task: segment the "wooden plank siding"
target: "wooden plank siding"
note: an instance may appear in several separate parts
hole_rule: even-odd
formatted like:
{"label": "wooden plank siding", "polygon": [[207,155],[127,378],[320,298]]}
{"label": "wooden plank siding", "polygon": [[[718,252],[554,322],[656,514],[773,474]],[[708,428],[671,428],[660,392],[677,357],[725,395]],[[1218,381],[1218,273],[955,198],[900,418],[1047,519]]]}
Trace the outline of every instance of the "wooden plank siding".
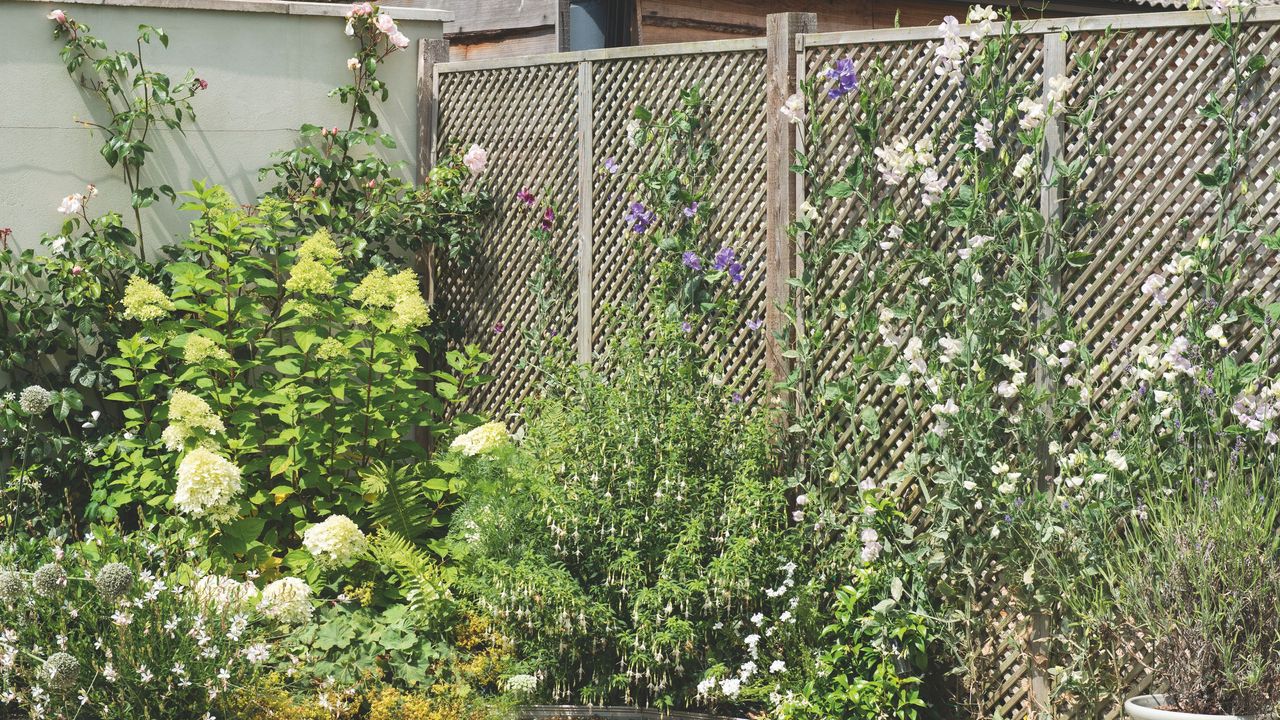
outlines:
{"label": "wooden plank siding", "polygon": [[[970,3],[947,0],[900,0],[896,2],[879,0],[685,0],[636,0],[639,45],[765,36],[766,15],[772,13],[797,12],[817,14],[819,32],[936,25],[947,15],[962,16]],[[1021,11],[1014,5],[1014,14],[1027,19],[1034,17],[1061,17],[1078,15],[1135,11],[1144,9],[1127,3],[1111,2],[1076,2],[1072,3],[1053,3],[1052,9],[1044,12]]]}

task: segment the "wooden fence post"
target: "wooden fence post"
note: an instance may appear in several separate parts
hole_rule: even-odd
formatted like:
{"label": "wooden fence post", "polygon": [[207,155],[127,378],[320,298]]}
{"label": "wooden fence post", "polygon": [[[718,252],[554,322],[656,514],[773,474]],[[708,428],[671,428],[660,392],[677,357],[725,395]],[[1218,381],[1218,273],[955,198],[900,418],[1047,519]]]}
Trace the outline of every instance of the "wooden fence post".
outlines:
{"label": "wooden fence post", "polygon": [[[1062,157],[1064,125],[1061,113],[1049,118],[1045,126],[1045,146],[1041,161],[1041,186],[1040,209],[1045,225],[1045,233],[1040,249],[1041,262],[1057,262],[1049,254],[1054,251],[1050,233],[1060,232],[1063,211],[1062,186],[1056,175],[1055,160]],[[1046,641],[1051,631],[1052,618],[1037,609],[1033,614],[1029,647],[1030,657],[1028,698],[1032,711],[1039,717],[1052,717]],[[1043,62],[1041,75],[1045,104],[1049,103],[1049,79],[1067,74],[1067,49],[1063,31],[1043,34]],[[1037,303],[1039,318],[1042,323],[1051,321],[1062,291],[1060,274],[1056,271],[1045,279],[1045,283],[1038,291]],[[1052,477],[1057,474],[1055,459],[1049,449],[1050,438],[1042,435],[1037,446],[1037,464],[1040,470],[1036,481],[1039,491],[1052,488]],[[1034,381],[1038,392],[1052,394],[1055,390],[1053,381],[1042,361],[1035,364]],[[1043,413],[1052,413],[1052,408],[1044,407]]]}
{"label": "wooden fence post", "polygon": [[449,42],[443,39],[424,39],[419,40],[419,51],[417,75],[417,127],[418,149],[416,180],[420,183],[424,182],[436,159],[438,132],[439,100],[438,80],[435,70],[437,64],[448,62],[449,56]]}
{"label": "wooden fence post", "polygon": [[592,277],[593,252],[592,237],[594,230],[593,185],[594,176],[593,127],[593,62],[583,61],[578,63],[578,247],[577,257],[578,267],[577,356],[580,363],[587,364],[591,363],[593,344],[593,327],[592,308],[593,304]]}
{"label": "wooden fence post", "polygon": [[780,112],[789,96],[798,91],[797,83],[799,56],[796,47],[797,34],[817,32],[817,19],[814,13],[775,13],[767,16],[766,70],[767,74],[766,105],[766,199],[765,366],[775,381],[785,380],[791,372],[791,362],[783,355],[789,333],[785,309],[791,298],[790,281],[796,269],[795,244],[788,232],[788,225],[796,218],[798,177],[789,169],[793,163],[797,134],[796,129]]}

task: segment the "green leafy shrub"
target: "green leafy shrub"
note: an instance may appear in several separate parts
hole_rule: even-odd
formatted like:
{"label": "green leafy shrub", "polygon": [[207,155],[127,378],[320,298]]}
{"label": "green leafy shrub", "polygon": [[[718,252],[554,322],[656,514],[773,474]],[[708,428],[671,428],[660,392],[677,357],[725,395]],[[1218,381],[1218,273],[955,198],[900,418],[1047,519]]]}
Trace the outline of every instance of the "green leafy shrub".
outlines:
{"label": "green leafy shrub", "polygon": [[[124,295],[125,312],[143,322],[143,331],[118,343],[118,355],[108,361],[121,389],[108,398],[121,403],[126,427],[99,458],[95,511],[110,519],[121,507],[146,518],[174,508],[219,534],[210,555],[237,566],[269,569],[283,562],[316,578],[320,568],[300,545],[304,530],[329,517],[349,516],[368,529],[388,489],[366,484],[376,460],[396,464],[423,463],[427,455],[414,434],[419,429],[446,431],[445,405],[461,400],[477,381],[482,354],[475,348],[446,355],[452,369],[428,374],[420,359],[431,349],[419,331],[430,321],[415,273],[375,268],[357,279],[346,268],[352,250],[321,230],[299,239],[278,203],[267,201],[252,211],[244,210],[220,188],[197,185],[184,207],[199,214],[176,262],[167,265],[168,289],[136,281]],[[414,474],[403,485],[430,482],[430,478]]]}
{"label": "green leafy shrub", "polygon": [[479,453],[461,468],[475,490],[455,519],[451,531],[463,568],[458,587],[514,640],[524,672],[536,679],[536,697],[597,703],[621,702],[680,707],[738,701],[753,675],[764,684],[769,673],[768,643],[757,630],[767,617],[778,621],[779,633],[791,632],[795,616],[806,612],[793,592],[797,538],[790,525],[785,486],[773,474],[770,418],[735,401],[732,389],[713,383],[702,363],[700,351],[674,325],[656,325],[652,339],[635,334],[614,342],[608,375],[577,367],[563,369],[549,385],[564,390],[531,402],[524,414],[524,436],[517,451],[491,458]]}

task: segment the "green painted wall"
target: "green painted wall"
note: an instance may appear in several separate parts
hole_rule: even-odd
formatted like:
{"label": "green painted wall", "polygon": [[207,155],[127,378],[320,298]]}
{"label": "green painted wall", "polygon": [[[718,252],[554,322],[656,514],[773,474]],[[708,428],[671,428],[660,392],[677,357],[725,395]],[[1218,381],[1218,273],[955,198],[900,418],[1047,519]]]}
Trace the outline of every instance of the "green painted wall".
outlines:
{"label": "green painted wall", "polygon": [[[135,0],[107,0],[113,4],[49,3],[24,0],[0,0],[0,227],[11,227],[18,247],[34,247],[43,233],[56,233],[63,217],[55,211],[61,199],[93,182],[101,191],[91,210],[117,209],[129,218],[128,196],[122,178],[100,158],[101,136],[76,123],[76,119],[101,119],[101,108],[72,82],[58,56],[62,41],[52,38],[53,23],[44,16],[58,6],[116,49],[132,43],[140,22],[164,28],[171,37],[169,50],[156,43],[145,54],[147,65],[180,79],[191,66],[210,86],[193,100],[198,117],[183,137],[164,129],[155,136],[157,151],[147,165],[151,185],[166,183],[180,190],[199,178],[223,184],[246,203],[262,188],[257,170],[271,161],[271,153],[297,143],[297,128],[305,122],[346,127],[349,116],[337,100],[326,96],[330,89],[349,80],[346,60],[353,52],[354,41],[343,34],[342,6],[226,0],[153,0],[146,6]],[[385,129],[397,139],[395,158],[405,160],[404,175],[415,173],[417,106],[417,39],[441,37],[443,12],[388,8],[412,42],[408,50],[390,56],[379,72],[393,93],[380,109]],[[144,213],[147,246],[156,247],[184,234],[187,220],[165,200]]]}

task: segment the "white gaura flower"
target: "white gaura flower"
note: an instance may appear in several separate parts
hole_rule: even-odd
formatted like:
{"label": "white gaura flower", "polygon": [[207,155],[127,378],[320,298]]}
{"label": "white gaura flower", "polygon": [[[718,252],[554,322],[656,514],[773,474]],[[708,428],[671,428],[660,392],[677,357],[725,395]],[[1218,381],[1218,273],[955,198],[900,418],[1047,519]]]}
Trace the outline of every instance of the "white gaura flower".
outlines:
{"label": "white gaura flower", "polygon": [[786,669],[786,665],[785,661],[779,659],[772,662],[768,671],[772,674],[783,673]]}
{"label": "white gaura flower", "polygon": [[324,565],[345,566],[367,549],[367,540],[357,525],[345,515],[331,515],[321,523],[312,526],[305,531],[303,538],[303,546]]}

